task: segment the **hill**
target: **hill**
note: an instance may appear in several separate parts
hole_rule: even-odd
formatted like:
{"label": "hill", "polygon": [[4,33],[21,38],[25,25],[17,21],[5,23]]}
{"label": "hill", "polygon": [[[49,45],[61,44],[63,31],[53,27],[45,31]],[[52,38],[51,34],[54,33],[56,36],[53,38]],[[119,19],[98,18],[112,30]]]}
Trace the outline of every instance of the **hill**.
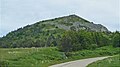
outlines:
{"label": "hill", "polygon": [[66,16],[53,19],[46,20],[40,21],[34,24],[25,26],[25,27],[17,29],[18,30],[12,31],[5,36],[1,38],[0,39],[0,47],[43,47],[52,45],[55,46],[57,45],[57,40],[58,42],[60,38],[64,32],[70,30],[75,31],[84,30],[88,31],[101,32],[108,32],[108,29],[102,25],[100,24],[94,24],[94,23],[84,19],[76,15],[68,15],[70,16]]}

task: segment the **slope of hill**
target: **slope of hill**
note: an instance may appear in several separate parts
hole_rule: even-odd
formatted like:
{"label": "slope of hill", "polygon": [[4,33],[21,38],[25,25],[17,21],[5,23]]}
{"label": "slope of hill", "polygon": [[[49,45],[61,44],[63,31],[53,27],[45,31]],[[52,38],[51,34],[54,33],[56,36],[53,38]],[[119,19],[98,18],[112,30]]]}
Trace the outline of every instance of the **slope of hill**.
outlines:
{"label": "slope of hill", "polygon": [[[63,33],[68,30],[78,31],[81,30],[91,31],[100,32],[108,32],[108,29],[102,25],[100,24],[95,24],[92,22],[90,22],[76,15],[68,15],[70,16],[66,16],[53,19],[40,21],[34,24],[25,26],[26,27],[20,28],[18,29],[9,33],[5,36],[1,38],[0,39],[0,47],[22,47],[20,46],[24,47],[42,47],[52,45],[50,44],[57,45],[57,42]],[[32,43],[32,46],[31,45]]]}

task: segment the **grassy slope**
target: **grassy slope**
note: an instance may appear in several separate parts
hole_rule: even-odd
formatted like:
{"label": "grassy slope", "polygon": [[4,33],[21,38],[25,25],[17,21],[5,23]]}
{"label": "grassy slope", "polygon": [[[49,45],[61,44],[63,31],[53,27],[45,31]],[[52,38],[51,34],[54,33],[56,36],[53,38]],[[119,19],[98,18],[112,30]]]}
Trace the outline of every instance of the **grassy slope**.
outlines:
{"label": "grassy slope", "polygon": [[46,67],[50,65],[62,62],[66,62],[67,61],[80,59],[85,58],[94,57],[101,56],[114,55],[120,53],[119,50],[119,48],[114,48],[110,46],[106,46],[108,47],[104,47],[93,50],[83,50],[75,52],[72,52],[68,53],[68,57],[66,58],[65,54],[63,52],[59,52],[59,50],[58,49],[54,47],[44,48],[28,48],[24,49],[26,48],[10,49],[0,48],[0,65],[2,65],[2,67],[7,66],[11,67],[15,66],[20,67]]}
{"label": "grassy slope", "polygon": [[118,55],[113,57],[112,57],[102,60],[98,61],[88,65],[88,67],[120,67],[120,56]]}

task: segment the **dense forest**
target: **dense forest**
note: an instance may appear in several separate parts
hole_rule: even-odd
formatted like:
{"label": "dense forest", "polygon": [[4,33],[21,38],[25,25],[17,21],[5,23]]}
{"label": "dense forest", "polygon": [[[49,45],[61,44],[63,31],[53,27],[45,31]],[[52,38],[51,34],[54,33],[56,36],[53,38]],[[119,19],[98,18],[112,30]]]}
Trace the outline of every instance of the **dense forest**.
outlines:
{"label": "dense forest", "polygon": [[83,31],[76,31],[78,32],[74,31],[68,31],[64,33],[61,39],[60,44],[61,45],[58,45],[61,50],[67,52],[72,51],[76,51],[84,49],[95,49],[100,47],[107,46],[111,45],[115,47],[120,47],[120,33],[117,31],[112,33],[100,32],[90,32],[82,30]]}

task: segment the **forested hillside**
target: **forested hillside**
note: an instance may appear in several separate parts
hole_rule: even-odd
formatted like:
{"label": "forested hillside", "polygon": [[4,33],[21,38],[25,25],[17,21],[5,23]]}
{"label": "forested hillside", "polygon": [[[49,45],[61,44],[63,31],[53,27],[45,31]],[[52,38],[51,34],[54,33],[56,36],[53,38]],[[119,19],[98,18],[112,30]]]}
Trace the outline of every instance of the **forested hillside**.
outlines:
{"label": "forested hillside", "polygon": [[[12,31],[5,36],[4,35],[1,39],[0,37],[0,47],[9,48],[31,47],[44,47],[57,46],[63,51],[68,51],[75,50],[73,51],[84,49],[94,49],[95,47],[99,47],[107,45],[113,45],[114,42],[114,46],[120,46],[120,40],[119,42],[120,37],[120,33],[119,32],[113,33],[109,32],[107,28],[100,24],[94,24],[93,22],[89,22],[89,21],[82,18],[76,15],[68,15],[70,16],[66,16],[53,19],[40,21],[34,24],[25,26],[25,27],[17,29],[18,30]],[[63,48],[65,48],[65,49],[61,49]]]}

